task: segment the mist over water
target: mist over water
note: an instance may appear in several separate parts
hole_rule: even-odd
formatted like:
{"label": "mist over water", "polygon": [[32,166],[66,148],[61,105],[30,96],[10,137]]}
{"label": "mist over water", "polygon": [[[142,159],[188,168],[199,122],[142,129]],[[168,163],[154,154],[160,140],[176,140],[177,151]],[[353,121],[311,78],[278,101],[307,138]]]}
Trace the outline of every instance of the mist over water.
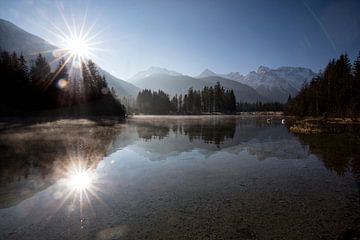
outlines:
{"label": "mist over water", "polygon": [[[274,118],[270,124],[265,117],[215,116],[211,117],[138,117],[128,120],[126,124],[110,122],[94,122],[86,120],[64,120],[34,124],[2,124],[0,132],[0,153],[1,157],[0,184],[0,218],[7,220],[0,223],[0,239],[74,238],[107,239],[275,239],[337,239],[358,234],[356,230],[360,223],[359,205],[360,155],[359,134],[355,131],[334,135],[296,135],[289,133],[287,127],[281,124],[281,119]],[[70,176],[72,185],[68,185],[69,173],[74,174]]]}

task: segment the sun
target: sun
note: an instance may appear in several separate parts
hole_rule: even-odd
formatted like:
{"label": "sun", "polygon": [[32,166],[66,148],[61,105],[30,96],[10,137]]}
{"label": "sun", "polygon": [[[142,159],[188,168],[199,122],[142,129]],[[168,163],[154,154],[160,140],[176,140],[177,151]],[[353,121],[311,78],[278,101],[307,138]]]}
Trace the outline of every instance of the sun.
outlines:
{"label": "sun", "polygon": [[70,55],[75,58],[88,58],[90,54],[90,47],[89,43],[85,38],[77,36],[71,36],[73,37],[66,38],[65,41],[65,49],[69,54]]}
{"label": "sun", "polygon": [[[57,63],[63,59],[61,68],[58,72],[54,74],[53,80],[61,70],[66,66],[70,77],[74,80],[82,78],[82,68],[86,67],[86,63],[90,60],[96,61],[100,60],[99,51],[105,51],[102,47],[104,41],[101,38],[101,33],[106,28],[102,27],[100,28],[96,26],[96,21],[90,24],[86,21],[87,13],[85,13],[83,20],[77,19],[73,16],[66,16],[62,11],[60,14],[63,20],[63,24],[57,25],[52,22],[50,22],[52,29],[45,28],[48,32],[54,36],[54,45],[58,47],[44,52],[50,52],[54,58],[50,64],[52,65]],[[57,86],[60,88],[65,88],[70,81],[69,79],[64,79],[68,82],[63,81]],[[70,18],[72,21],[68,22]]]}

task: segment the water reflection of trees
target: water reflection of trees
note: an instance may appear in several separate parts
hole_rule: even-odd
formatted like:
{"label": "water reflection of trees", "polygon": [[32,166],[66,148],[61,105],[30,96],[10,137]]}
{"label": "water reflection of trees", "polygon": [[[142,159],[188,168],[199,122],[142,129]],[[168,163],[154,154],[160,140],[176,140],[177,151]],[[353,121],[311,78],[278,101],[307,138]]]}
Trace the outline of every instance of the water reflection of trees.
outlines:
{"label": "water reflection of trees", "polygon": [[138,124],[137,125],[137,131],[140,138],[146,141],[150,141],[153,139],[162,139],[168,136],[169,134],[170,128],[169,126],[165,126],[162,124],[154,122],[143,122]]}
{"label": "water reflection of trees", "polygon": [[170,131],[177,135],[185,135],[189,137],[189,141],[198,140],[202,140],[206,143],[219,145],[223,143],[226,139],[230,139],[234,138],[237,122],[236,118],[229,118],[225,119],[219,118],[213,118],[215,119],[197,120],[180,120],[176,119],[172,120],[169,119],[165,120],[161,120],[141,122],[138,121],[136,124],[138,134],[140,138],[150,142],[153,139],[162,139],[169,136]]}
{"label": "water reflection of trees", "polygon": [[346,171],[351,170],[357,177],[360,181],[360,132],[356,131],[348,132],[334,134],[327,134],[305,135],[298,135],[298,137],[302,143],[308,145],[311,152],[317,155],[323,162],[325,166],[329,169],[334,171],[340,175],[344,175]]}
{"label": "water reflection of trees", "polygon": [[222,120],[218,119],[214,119],[211,121],[204,121],[194,124],[184,124],[182,127],[184,134],[188,136],[188,137],[191,142],[195,139],[200,139],[207,143],[219,145],[223,143],[227,139],[233,139],[236,129],[236,119],[230,119]]}

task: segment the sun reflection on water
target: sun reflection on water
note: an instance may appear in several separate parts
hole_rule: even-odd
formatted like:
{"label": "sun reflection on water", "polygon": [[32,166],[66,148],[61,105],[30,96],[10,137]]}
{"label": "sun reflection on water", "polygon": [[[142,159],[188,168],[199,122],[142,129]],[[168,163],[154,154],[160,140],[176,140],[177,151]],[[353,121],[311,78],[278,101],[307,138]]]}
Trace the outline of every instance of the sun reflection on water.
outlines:
{"label": "sun reflection on water", "polygon": [[59,191],[61,192],[62,199],[59,208],[65,205],[69,206],[70,208],[74,210],[78,207],[80,211],[80,215],[82,215],[83,209],[84,207],[88,207],[92,208],[93,203],[92,202],[94,199],[102,201],[99,196],[100,191],[99,184],[99,177],[97,172],[95,163],[90,163],[81,157],[73,158],[70,157],[70,161],[58,169],[60,175],[63,176],[59,180],[60,187]]}
{"label": "sun reflection on water", "polygon": [[72,189],[76,190],[83,191],[90,189],[93,182],[93,178],[94,178],[93,174],[89,171],[85,171],[79,170],[81,171],[76,171],[71,174],[67,180],[68,180],[68,186]]}
{"label": "sun reflection on water", "polygon": [[80,227],[83,229],[85,226],[84,210],[89,207],[92,209],[93,205],[92,200],[96,199],[103,203],[103,202],[99,196],[100,190],[98,186],[99,182],[98,175],[96,171],[96,165],[92,164],[87,164],[88,162],[84,160],[72,159],[71,163],[67,165],[61,170],[63,177],[59,182],[63,184],[61,188],[62,193],[62,197],[61,204],[57,207],[59,208],[65,205],[67,205],[70,211],[74,211],[77,207],[79,209],[80,219]]}
{"label": "sun reflection on water", "polygon": [[75,195],[80,194],[80,196],[85,195],[88,200],[90,195],[96,196],[99,189],[97,187],[98,179],[95,166],[89,166],[82,161],[77,161],[73,162],[66,167],[63,172],[65,184],[69,192],[69,195]]}

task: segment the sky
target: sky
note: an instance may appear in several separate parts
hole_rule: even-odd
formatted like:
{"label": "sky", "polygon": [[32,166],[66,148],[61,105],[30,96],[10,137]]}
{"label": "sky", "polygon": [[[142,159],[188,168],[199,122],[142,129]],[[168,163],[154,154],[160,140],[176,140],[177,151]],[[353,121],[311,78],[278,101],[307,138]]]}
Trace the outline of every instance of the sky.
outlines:
{"label": "sky", "polygon": [[353,61],[360,51],[360,1],[356,0],[333,1],[259,0],[180,0],[146,0],[142,1],[132,0],[106,0],[102,1],[80,0],[59,1],[53,0],[0,0],[0,18],[10,21],[27,31],[40,37],[56,45],[60,44],[59,32],[68,33],[66,23],[73,29],[80,29],[83,22],[85,22],[84,30],[90,30],[91,42],[94,48],[93,53],[95,62],[115,76],[126,80],[138,72],[156,66],[167,68],[192,76],[197,75],[206,68],[219,73],[225,73],[237,71],[243,74],[256,70],[260,65],[275,68],[282,66],[307,67],[317,72],[323,68],[331,58],[335,58],[345,51]]}

